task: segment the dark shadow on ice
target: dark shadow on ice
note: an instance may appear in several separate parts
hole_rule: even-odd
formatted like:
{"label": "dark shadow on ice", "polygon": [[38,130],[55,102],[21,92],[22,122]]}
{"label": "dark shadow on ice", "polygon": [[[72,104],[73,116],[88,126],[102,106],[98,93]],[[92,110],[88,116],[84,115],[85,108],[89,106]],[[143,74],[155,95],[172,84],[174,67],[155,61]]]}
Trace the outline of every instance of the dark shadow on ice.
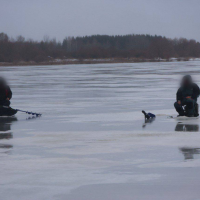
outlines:
{"label": "dark shadow on ice", "polygon": [[185,160],[192,159],[194,159],[194,155],[196,154],[200,154],[200,148],[194,148],[182,147],[184,148],[179,148],[182,153],[183,153]]}
{"label": "dark shadow on ice", "polygon": [[178,123],[175,128],[175,131],[180,132],[198,132],[199,130],[199,125],[197,124],[188,124]]}
{"label": "dark shadow on ice", "polygon": [[145,121],[142,127],[145,128],[147,124],[150,124],[154,122],[155,120],[155,118],[151,118],[149,119],[145,119]]}

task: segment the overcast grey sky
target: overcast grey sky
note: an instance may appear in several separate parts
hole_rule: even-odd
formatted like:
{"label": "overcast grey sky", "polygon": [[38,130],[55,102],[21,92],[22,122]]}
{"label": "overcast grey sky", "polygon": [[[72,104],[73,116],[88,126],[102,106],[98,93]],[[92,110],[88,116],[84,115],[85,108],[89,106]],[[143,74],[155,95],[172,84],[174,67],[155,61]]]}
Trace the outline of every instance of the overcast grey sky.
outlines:
{"label": "overcast grey sky", "polygon": [[200,0],[0,0],[0,32],[5,32],[10,36],[15,37],[18,35],[23,35],[26,39],[31,38],[37,40],[42,40],[44,35],[49,35],[51,38],[54,37],[61,41],[67,36],[81,36],[95,34],[106,34],[110,35],[123,34],[152,34],[163,35],[171,38],[178,37],[184,37],[194,39],[200,41]]}

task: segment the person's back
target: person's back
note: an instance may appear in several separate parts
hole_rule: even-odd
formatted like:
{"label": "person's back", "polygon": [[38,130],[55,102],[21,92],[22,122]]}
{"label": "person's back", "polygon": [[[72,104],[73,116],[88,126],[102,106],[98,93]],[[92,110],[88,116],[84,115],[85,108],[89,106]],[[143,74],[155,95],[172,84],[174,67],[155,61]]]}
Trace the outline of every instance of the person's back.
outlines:
{"label": "person's back", "polygon": [[12,92],[10,88],[7,84],[5,80],[2,78],[0,78],[0,106],[9,106],[10,104],[10,100],[12,97]]}
{"label": "person's back", "polygon": [[0,77],[0,116],[11,116],[16,114],[17,112],[17,111],[9,107],[10,105],[10,100],[12,97],[12,92],[10,88],[7,84],[5,80],[4,79]]}
{"label": "person's back", "polygon": [[[198,98],[200,94],[200,90],[197,84],[192,81],[192,77],[189,75],[185,75],[187,76],[184,76],[181,83],[181,87],[178,90],[176,96],[177,101],[174,105],[176,109],[180,116],[182,116],[186,115],[190,117],[194,116],[195,114],[195,106],[197,103],[197,98]],[[187,108],[187,112],[186,114],[182,107],[182,106],[186,106]],[[198,115],[197,113],[196,115]]]}

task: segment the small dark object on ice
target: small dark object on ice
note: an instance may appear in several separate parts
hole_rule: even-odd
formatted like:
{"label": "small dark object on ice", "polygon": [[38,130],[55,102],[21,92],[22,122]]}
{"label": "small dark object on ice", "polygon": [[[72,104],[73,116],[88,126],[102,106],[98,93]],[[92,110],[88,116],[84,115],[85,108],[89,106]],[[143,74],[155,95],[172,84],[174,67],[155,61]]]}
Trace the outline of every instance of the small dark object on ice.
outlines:
{"label": "small dark object on ice", "polygon": [[145,117],[145,121],[146,120],[152,119],[156,117],[157,116],[151,113],[146,113],[143,109],[142,113],[143,113]]}
{"label": "small dark object on ice", "polygon": [[145,118],[145,122],[142,127],[145,128],[147,124],[152,123],[155,119],[156,117],[157,116],[151,113],[147,113],[144,111],[141,112],[144,114]]}

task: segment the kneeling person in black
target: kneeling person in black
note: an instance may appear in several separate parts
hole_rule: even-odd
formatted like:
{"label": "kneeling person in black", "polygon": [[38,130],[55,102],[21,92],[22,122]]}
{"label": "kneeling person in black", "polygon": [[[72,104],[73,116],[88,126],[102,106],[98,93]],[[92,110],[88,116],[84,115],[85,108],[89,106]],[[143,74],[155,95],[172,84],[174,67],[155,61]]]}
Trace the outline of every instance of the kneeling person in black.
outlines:
{"label": "kneeling person in black", "polygon": [[[197,116],[199,114],[195,112],[195,107],[197,103],[197,98],[198,98],[200,94],[200,90],[197,84],[193,82],[192,77],[189,75],[185,75],[187,76],[184,76],[181,83],[181,87],[178,89],[176,97],[177,97],[177,100],[174,105],[176,110],[179,114],[179,116],[185,116],[185,115],[189,117]],[[186,106],[186,112],[184,111],[183,106]]]}
{"label": "kneeling person in black", "polygon": [[7,84],[5,80],[2,78],[0,78],[0,116],[11,116],[16,114],[17,112],[17,111],[9,107],[10,105],[10,100],[12,97],[12,92],[10,88]]}

